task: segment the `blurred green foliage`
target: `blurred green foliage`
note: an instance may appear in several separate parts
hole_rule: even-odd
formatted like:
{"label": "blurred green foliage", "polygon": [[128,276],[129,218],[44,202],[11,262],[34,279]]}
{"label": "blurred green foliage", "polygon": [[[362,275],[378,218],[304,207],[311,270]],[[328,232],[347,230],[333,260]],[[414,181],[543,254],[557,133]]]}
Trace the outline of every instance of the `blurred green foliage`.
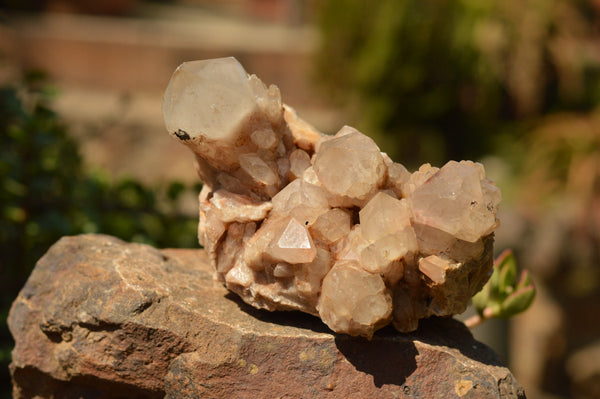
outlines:
{"label": "blurred green foliage", "polygon": [[319,22],[323,36],[317,70],[325,85],[360,118],[354,122],[367,133],[372,135],[391,156],[413,167],[427,160],[439,164],[450,159],[475,159],[495,151],[522,134],[538,116],[558,110],[589,110],[600,101],[600,59],[588,50],[594,48],[597,14],[589,0],[508,0],[495,2],[472,0],[383,0],[375,2],[364,0],[328,0],[323,3]]}
{"label": "blurred green foliage", "polygon": [[12,344],[6,322],[9,308],[37,261],[60,236],[84,233],[105,233],[130,241],[146,243],[159,247],[197,247],[197,216],[180,213],[179,203],[184,195],[199,192],[200,186],[189,187],[178,181],[156,188],[146,187],[131,178],[113,182],[101,173],[90,174],[84,166],[76,142],[70,137],[66,128],[49,106],[50,95],[39,75],[31,73],[24,86],[0,87],[0,369],[0,385],[9,388],[8,366]]}
{"label": "blurred green foliage", "polygon": [[531,238],[521,245],[528,247],[530,254],[527,259],[528,266],[539,271],[552,291],[563,300],[587,301],[600,303],[600,109],[587,113],[566,112],[550,115],[540,120],[527,137],[528,151],[518,182],[517,196],[521,210],[528,220],[540,226],[532,231]]}

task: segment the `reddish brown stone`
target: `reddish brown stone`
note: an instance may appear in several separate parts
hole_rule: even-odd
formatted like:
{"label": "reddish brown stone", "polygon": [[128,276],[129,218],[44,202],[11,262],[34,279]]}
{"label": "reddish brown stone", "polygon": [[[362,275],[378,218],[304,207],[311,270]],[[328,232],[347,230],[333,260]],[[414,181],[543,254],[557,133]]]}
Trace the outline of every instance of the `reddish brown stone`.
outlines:
{"label": "reddish brown stone", "polygon": [[400,334],[390,327],[377,332],[372,341],[330,333],[318,318],[295,312],[269,312],[257,310],[241,302],[212,278],[212,270],[202,250],[157,250],[145,245],[125,243],[115,238],[97,235],[61,238],[40,261],[13,305],[9,317],[9,325],[16,342],[11,368],[15,398],[77,398],[81,397],[174,398],[419,398],[445,397],[500,398],[524,397],[524,392],[508,369],[504,368],[491,350],[473,339],[463,324],[451,319],[424,320],[419,330],[410,334]]}

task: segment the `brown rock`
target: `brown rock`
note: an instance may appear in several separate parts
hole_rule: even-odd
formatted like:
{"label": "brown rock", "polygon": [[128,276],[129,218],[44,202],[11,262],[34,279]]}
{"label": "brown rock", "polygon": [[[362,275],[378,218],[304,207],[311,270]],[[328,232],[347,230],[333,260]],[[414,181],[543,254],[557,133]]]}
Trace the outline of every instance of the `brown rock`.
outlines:
{"label": "brown rock", "polygon": [[211,266],[203,250],[157,250],[145,245],[125,243],[115,238],[97,235],[61,238],[39,262],[11,309],[8,322],[16,343],[11,368],[15,398],[107,398],[112,397],[143,398],[421,398],[444,397],[500,398],[525,397],[523,390],[491,350],[473,339],[463,324],[451,319],[435,318],[423,321],[416,333],[402,334],[389,327],[377,332],[371,341],[331,333],[316,317],[296,312],[269,312],[250,308],[213,279]]}

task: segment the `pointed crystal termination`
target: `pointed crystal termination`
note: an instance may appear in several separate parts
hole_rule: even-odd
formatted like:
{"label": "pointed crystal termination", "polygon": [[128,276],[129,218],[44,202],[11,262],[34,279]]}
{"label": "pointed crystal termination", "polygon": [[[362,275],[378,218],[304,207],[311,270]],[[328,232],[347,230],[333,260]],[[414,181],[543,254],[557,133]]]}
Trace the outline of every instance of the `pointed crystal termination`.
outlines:
{"label": "pointed crystal termination", "polygon": [[464,161],[459,163],[451,160],[435,174],[414,191],[410,197],[413,204],[414,220],[418,223],[433,227],[451,234],[459,239],[471,242],[475,242],[481,237],[492,233],[497,226],[496,215],[498,205],[501,199],[499,189],[485,181],[485,173],[482,165]]}
{"label": "pointed crystal termination", "polygon": [[401,332],[415,331],[420,319],[433,315],[448,316],[464,311],[470,298],[485,285],[492,267],[493,233],[498,225],[496,214],[501,197],[499,189],[485,177],[483,166],[469,161],[449,162],[440,169],[426,164],[413,173],[381,152],[373,140],[351,127],[345,126],[334,136],[326,136],[298,117],[293,109],[281,103],[279,91],[275,86],[266,87],[255,75],[249,76],[233,57],[184,63],[175,71],[164,96],[163,111],[168,132],[192,150],[196,156],[197,170],[204,183],[200,196],[199,240],[215,266],[216,278],[252,306],[272,310],[298,310],[319,316],[333,331],[371,338],[377,329],[391,323]]}
{"label": "pointed crystal termination", "polygon": [[[214,188],[218,185],[233,191],[241,191],[242,184],[236,183],[241,179],[249,179],[255,183],[246,188],[263,197],[271,197],[280,187],[279,171],[275,164],[276,156],[273,150],[278,148],[282,134],[277,132],[283,125],[283,109],[278,89],[274,86],[267,89],[259,79],[249,75],[234,57],[187,62],[180,65],[174,73],[164,94],[162,107],[166,127],[171,135],[191,149],[199,159],[198,173],[203,180]],[[221,176],[219,172],[232,173],[229,177]]]}
{"label": "pointed crystal termination", "polygon": [[268,253],[275,259],[292,264],[308,263],[314,260],[317,251],[312,239],[305,226],[294,218],[290,218],[288,222],[280,233],[276,235],[270,245]]}
{"label": "pointed crystal termination", "polygon": [[247,79],[247,75],[243,68],[233,57],[211,60],[187,62],[179,66],[175,72],[164,95],[163,111],[167,130],[182,140],[195,140],[202,136],[209,140],[228,141],[235,141],[239,136],[240,125],[258,108]]}

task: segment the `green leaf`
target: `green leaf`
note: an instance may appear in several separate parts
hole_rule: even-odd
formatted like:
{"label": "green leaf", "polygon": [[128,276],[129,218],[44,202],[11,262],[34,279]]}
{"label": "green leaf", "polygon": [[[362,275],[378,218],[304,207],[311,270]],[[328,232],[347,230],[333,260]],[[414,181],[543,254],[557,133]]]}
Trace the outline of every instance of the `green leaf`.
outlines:
{"label": "green leaf", "polygon": [[511,262],[515,263],[514,255],[511,249],[505,249],[494,261],[494,267],[499,268],[503,268],[506,263]]}
{"label": "green leaf", "polygon": [[506,298],[503,302],[501,306],[502,310],[500,317],[511,317],[526,310],[532,303],[535,297],[536,291],[534,286],[531,285],[520,289],[514,292]]}
{"label": "green leaf", "polygon": [[490,298],[496,297],[499,291],[500,280],[499,273],[500,267],[494,262],[493,272],[487,284],[488,285],[490,286]]}
{"label": "green leaf", "polygon": [[483,312],[490,300],[490,285],[488,282],[478,293],[473,296],[472,301],[473,305],[480,316],[483,315]]}
{"label": "green leaf", "polygon": [[517,285],[517,289],[519,289],[533,284],[531,280],[530,274],[528,270],[523,270],[518,284]]}
{"label": "green leaf", "polygon": [[494,317],[510,317],[527,309],[531,304],[535,296],[535,289],[531,281],[529,273],[523,270],[517,284],[517,267],[515,258],[511,250],[505,250],[494,262],[494,266],[492,275],[482,290],[472,298],[472,303],[479,315],[485,318]]}
{"label": "green leaf", "polygon": [[499,271],[499,287],[498,287],[500,295],[509,294],[513,291],[513,287],[516,282],[517,272],[516,264],[514,256],[511,251],[505,251],[501,260],[498,267]]}
{"label": "green leaf", "polygon": [[491,301],[493,302],[488,303],[485,309],[484,308],[485,313],[488,318],[492,317],[495,318],[501,317],[502,313],[502,305],[495,301]]}

